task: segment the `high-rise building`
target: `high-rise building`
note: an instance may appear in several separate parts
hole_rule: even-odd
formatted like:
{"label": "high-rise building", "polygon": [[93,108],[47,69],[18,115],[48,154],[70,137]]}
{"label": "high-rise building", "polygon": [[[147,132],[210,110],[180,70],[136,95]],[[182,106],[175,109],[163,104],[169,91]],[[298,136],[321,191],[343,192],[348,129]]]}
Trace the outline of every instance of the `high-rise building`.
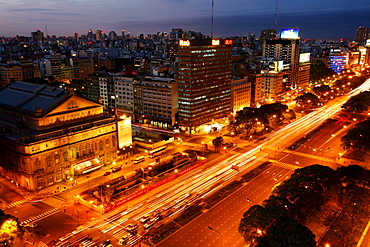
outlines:
{"label": "high-rise building", "polygon": [[231,91],[232,89],[232,112],[235,113],[241,110],[246,107],[250,107],[251,105],[251,82],[248,81],[248,77],[243,77],[245,78],[234,78],[233,77]]}
{"label": "high-rise building", "polygon": [[366,41],[369,37],[370,39],[369,31],[370,33],[370,28],[369,28],[365,26],[360,26],[356,29],[355,40],[355,41],[360,43],[362,44],[366,44]]}
{"label": "high-rise building", "polygon": [[100,30],[96,30],[96,40],[100,41],[101,39],[102,41],[102,31]]}
{"label": "high-rise building", "polygon": [[93,40],[93,33],[92,29],[89,29],[87,35],[87,37],[89,40]]}
{"label": "high-rise building", "polygon": [[274,61],[283,61],[284,68],[290,69],[290,73],[288,85],[292,88],[296,88],[298,81],[299,57],[299,39],[294,38],[292,39],[283,39],[263,40],[263,51],[262,56],[265,58],[270,59]]}
{"label": "high-rise building", "polygon": [[197,131],[199,126],[218,118],[224,117],[231,113],[231,86],[232,68],[231,49],[232,40],[227,40],[204,39],[202,40],[179,40],[178,84],[179,98],[179,121],[180,125],[190,132]]}
{"label": "high-rise building", "polygon": [[340,73],[344,70],[345,70],[348,58],[348,55],[343,52],[340,48],[334,48],[330,50],[329,61],[330,65],[330,69],[331,69],[337,73],[339,74]]}
{"label": "high-rise building", "polygon": [[34,32],[31,32],[32,40],[35,42],[40,43],[44,43],[44,33],[39,30],[38,30]]}

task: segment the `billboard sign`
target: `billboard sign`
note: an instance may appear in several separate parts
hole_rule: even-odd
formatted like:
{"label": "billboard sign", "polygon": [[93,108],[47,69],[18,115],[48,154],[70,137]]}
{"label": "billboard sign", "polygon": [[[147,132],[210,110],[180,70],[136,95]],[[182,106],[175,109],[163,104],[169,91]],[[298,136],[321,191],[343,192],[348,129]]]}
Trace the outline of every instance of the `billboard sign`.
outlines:
{"label": "billboard sign", "polygon": [[299,39],[299,28],[282,28],[281,31],[281,39]]}
{"label": "billboard sign", "polygon": [[305,63],[310,62],[310,53],[301,53],[299,56],[299,63]]}

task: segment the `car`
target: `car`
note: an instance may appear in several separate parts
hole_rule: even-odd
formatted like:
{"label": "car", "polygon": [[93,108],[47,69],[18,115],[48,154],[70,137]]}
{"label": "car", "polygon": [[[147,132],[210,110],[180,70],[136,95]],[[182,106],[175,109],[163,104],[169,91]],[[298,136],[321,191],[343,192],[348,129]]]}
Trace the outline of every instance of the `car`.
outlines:
{"label": "car", "polygon": [[159,216],[156,216],[152,219],[150,221],[155,223],[156,222],[157,222],[163,219],[163,216],[161,215],[157,215]]}
{"label": "car", "polygon": [[147,229],[151,228],[155,223],[156,222],[150,221],[148,223],[144,224],[144,228]]}
{"label": "car", "polygon": [[63,241],[67,240],[67,239],[72,237],[74,234],[73,233],[69,233],[64,236],[58,239],[63,242]]}
{"label": "car", "polygon": [[112,242],[111,240],[106,240],[99,246],[104,247],[113,247]]}
{"label": "car", "polygon": [[168,217],[170,216],[175,212],[171,210],[167,212],[166,215]]}
{"label": "car", "polygon": [[118,244],[121,245],[126,245],[126,244],[128,240],[131,236],[131,234],[127,234],[125,235],[119,240]]}
{"label": "car", "polygon": [[119,171],[123,169],[120,167],[116,167],[114,168],[113,168],[112,172],[114,173]]}
{"label": "car", "polygon": [[139,227],[137,223],[133,223],[135,224],[130,224],[125,227],[125,231],[126,230],[130,232],[135,230],[139,228],[137,227]]}
{"label": "car", "polygon": [[150,216],[148,215],[143,216],[140,220],[140,222],[145,223],[149,221],[150,220]]}
{"label": "car", "polygon": [[104,173],[103,176],[107,176],[111,174],[111,171],[108,171]]}

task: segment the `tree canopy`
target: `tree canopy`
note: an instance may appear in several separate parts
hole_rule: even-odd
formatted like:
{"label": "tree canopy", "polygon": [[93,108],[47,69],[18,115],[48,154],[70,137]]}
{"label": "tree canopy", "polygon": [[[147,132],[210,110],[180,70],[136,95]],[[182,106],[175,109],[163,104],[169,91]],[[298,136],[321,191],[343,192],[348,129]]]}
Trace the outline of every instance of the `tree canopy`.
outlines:
{"label": "tree canopy", "polygon": [[357,153],[369,151],[370,149],[370,119],[365,120],[359,123],[353,128],[347,131],[346,135],[344,135],[341,139],[341,146],[346,150],[351,150]]}

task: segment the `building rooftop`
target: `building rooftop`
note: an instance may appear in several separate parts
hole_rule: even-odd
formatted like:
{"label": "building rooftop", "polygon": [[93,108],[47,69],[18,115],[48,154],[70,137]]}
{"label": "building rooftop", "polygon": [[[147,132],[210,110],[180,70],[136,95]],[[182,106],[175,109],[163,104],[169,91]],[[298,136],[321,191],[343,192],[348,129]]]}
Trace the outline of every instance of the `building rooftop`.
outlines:
{"label": "building rooftop", "polygon": [[43,112],[49,109],[54,105],[64,98],[69,94],[62,89],[45,85],[40,85],[24,82],[18,81],[8,85],[1,89],[0,90],[0,104],[6,105],[24,110],[31,112],[36,112],[36,108],[39,107]]}

